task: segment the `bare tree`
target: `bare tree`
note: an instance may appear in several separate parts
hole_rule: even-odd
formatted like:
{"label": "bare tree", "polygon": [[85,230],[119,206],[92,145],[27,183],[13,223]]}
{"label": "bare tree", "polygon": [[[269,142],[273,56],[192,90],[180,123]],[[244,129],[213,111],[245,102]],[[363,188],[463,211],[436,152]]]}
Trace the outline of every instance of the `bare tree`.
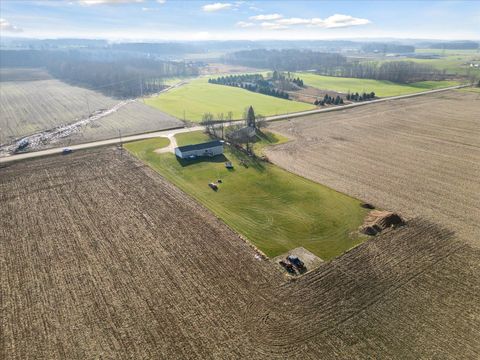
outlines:
{"label": "bare tree", "polygon": [[205,131],[209,134],[212,134],[213,124],[214,118],[212,113],[208,112],[202,115],[202,125],[206,126],[205,127]]}
{"label": "bare tree", "polygon": [[217,119],[219,126],[221,134],[221,139],[224,139],[224,132],[225,120],[225,116],[223,112],[217,114]]}

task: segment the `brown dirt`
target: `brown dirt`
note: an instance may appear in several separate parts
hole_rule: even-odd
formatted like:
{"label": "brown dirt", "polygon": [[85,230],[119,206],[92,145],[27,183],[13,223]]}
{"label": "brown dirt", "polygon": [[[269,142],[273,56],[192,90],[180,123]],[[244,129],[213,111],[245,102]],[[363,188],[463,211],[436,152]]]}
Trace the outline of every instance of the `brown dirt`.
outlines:
{"label": "brown dirt", "polygon": [[480,247],[480,181],[480,118],[478,114],[480,99],[476,95],[451,91],[382,103],[330,113],[319,114],[271,124],[272,130],[297,139],[266,151],[270,160],[291,171],[373,204],[381,208],[397,211],[407,218],[422,216],[454,230],[458,237]]}
{"label": "brown dirt", "polygon": [[423,220],[413,219],[409,225],[372,239],[295,281],[286,281],[270,262],[256,259],[254,250],[204,208],[138,161],[113,149],[102,149],[11,164],[0,169],[0,359],[125,359],[192,358],[241,359],[296,358],[300,359],[361,358],[430,358],[440,355],[447,358],[478,358],[480,350],[480,251],[454,239],[451,232]]}
{"label": "brown dirt", "polygon": [[[331,95],[329,96],[335,97],[339,95],[345,99],[345,94],[340,93],[333,91],[323,90],[312,87],[306,86],[300,90],[296,91],[289,92],[289,97],[293,100],[305,102],[313,104],[316,99],[323,99],[326,94]],[[326,105],[327,107],[333,105]],[[347,100],[346,103],[350,103]]]}
{"label": "brown dirt", "polygon": [[[36,134],[87,119],[90,114],[114,107],[122,101],[115,99],[90,90],[70,85],[58,80],[49,78],[41,69],[26,69],[23,73],[17,69],[5,68],[0,71],[1,78],[0,95],[0,144],[8,144],[21,137]],[[119,110],[79,128],[69,136],[43,146],[45,148],[57,146],[69,145],[117,137],[120,129],[123,136],[175,127],[184,125],[181,121],[165,113],[144,104],[140,99],[122,106]]]}
{"label": "brown dirt", "polygon": [[368,235],[376,235],[385,230],[395,228],[401,226],[405,224],[404,220],[397,214],[393,212],[388,211],[372,210],[366,217],[363,224],[360,228],[361,232]]}

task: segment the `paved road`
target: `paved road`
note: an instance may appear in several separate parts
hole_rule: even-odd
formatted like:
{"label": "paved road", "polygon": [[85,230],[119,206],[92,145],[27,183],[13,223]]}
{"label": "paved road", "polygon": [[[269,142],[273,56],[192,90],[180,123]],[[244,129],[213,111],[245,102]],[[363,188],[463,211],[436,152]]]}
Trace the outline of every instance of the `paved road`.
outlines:
{"label": "paved road", "polygon": [[[122,142],[128,142],[137,140],[141,140],[158,137],[171,137],[176,134],[185,132],[203,130],[204,126],[195,126],[195,127],[166,130],[122,137]],[[0,163],[4,163],[14,161],[62,153],[64,147],[59,148],[53,148],[39,151],[23,153],[0,158]],[[70,149],[77,150],[85,149],[110,145],[114,145],[119,143],[119,138],[112,139],[104,140],[69,146]]]}
{"label": "paved road", "polygon": [[[404,95],[385,98],[340,106],[322,109],[317,109],[282,115],[270,116],[265,119],[268,121],[275,121],[293,118],[326,112],[336,111],[383,102],[419,96],[471,86],[472,85],[461,85],[451,87]],[[202,130],[205,128],[201,126],[195,126],[193,127],[183,128],[159,131],[123,137],[123,141],[127,142],[158,137],[172,137],[176,134],[186,132]],[[62,153],[63,147],[13,155],[0,158],[0,164],[20,160]],[[109,145],[118,144],[120,139],[115,138],[113,139],[105,140],[86,143],[70,146],[73,151],[77,150],[97,147]],[[235,124],[241,123],[241,121],[232,123]]]}

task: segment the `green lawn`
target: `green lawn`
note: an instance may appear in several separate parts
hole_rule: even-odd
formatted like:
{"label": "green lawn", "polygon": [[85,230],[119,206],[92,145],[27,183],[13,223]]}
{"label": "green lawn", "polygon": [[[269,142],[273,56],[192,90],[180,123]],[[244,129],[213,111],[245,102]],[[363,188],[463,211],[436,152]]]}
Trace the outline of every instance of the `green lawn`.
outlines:
{"label": "green lawn", "polygon": [[207,83],[208,78],[198,78],[189,83],[153,98],[144,99],[147,104],[170,114],[180,119],[184,119],[192,121],[200,121],[204,113],[210,112],[215,115],[221,112],[226,113],[232,111],[235,119],[240,119],[243,115],[244,109],[250,105],[254,107],[256,113],[264,115],[271,115],[282,114],[307,110],[316,108],[313,105],[304,103],[281,99],[252,92],[238,88],[212,84]]}
{"label": "green lawn", "polygon": [[[155,148],[161,147],[160,140],[158,146],[151,140],[126,144],[126,148],[180,188],[203,204],[235,230],[247,238],[268,256],[273,257],[284,253],[290,249],[302,246],[325,260],[331,259],[367,239],[356,231],[363,221],[366,211],[360,207],[360,201],[288,172],[274,165],[262,162],[256,162],[235,150],[229,151],[226,146],[225,156],[199,161],[181,162],[172,154],[154,154]],[[207,136],[198,132],[177,135],[178,144],[183,145],[208,140]],[[268,134],[264,142],[284,142],[285,138]],[[218,179],[222,180],[217,193],[208,187],[208,183]],[[223,164],[227,159],[234,164],[235,170],[227,170]],[[249,164],[248,169],[240,164],[239,159],[245,159]]]}
{"label": "green lawn", "polygon": [[344,93],[351,92],[368,93],[374,91],[377,96],[381,97],[385,97],[401,95],[452,86],[459,84],[453,81],[427,81],[408,84],[399,84],[388,81],[375,80],[369,79],[347,78],[339,77],[323,76],[310,73],[299,73],[294,75],[302,78],[305,84],[316,88],[341,92]]}

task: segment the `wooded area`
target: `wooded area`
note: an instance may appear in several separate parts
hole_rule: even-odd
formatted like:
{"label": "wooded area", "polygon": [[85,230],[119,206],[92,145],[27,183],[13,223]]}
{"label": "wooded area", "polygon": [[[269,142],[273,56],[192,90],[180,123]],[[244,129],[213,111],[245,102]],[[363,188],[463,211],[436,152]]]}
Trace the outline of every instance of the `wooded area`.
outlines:
{"label": "wooded area", "polygon": [[318,52],[307,50],[298,50],[294,49],[280,50],[275,50],[258,49],[252,50],[239,51],[229,54],[226,58],[227,63],[265,69],[271,69],[285,71],[295,71],[315,69],[326,67],[337,67],[346,64],[347,60],[342,54]]}
{"label": "wooded area", "polygon": [[398,83],[402,83],[432,80],[441,80],[445,79],[445,72],[437,69],[430,65],[422,64],[411,61],[390,61],[381,63],[372,61],[373,62],[352,62],[345,64],[341,67],[331,68],[326,67],[318,71],[319,74],[331,76],[335,76],[370,79],[391,81]]}
{"label": "wooded area", "polygon": [[193,76],[198,74],[198,67],[195,63],[180,61],[166,61],[125,56],[116,60],[104,61],[89,58],[89,54],[76,51],[46,51],[28,50],[16,51],[2,50],[0,67],[22,67],[45,68],[52,76],[71,84],[99,91],[106,95],[122,98],[129,98],[157,92],[165,87],[163,79],[168,77]]}

